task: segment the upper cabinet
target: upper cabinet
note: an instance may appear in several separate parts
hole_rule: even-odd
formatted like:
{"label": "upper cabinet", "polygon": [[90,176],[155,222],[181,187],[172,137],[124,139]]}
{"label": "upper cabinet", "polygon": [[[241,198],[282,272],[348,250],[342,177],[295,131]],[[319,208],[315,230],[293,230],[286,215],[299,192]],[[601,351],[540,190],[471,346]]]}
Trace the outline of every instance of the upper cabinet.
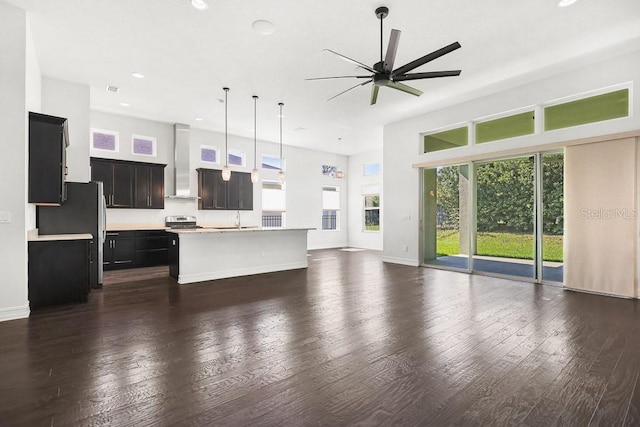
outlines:
{"label": "upper cabinet", "polygon": [[222,179],[221,170],[205,169],[197,169],[198,173],[198,181],[199,209],[204,210],[253,210],[253,186],[250,173],[238,172],[234,171],[231,175],[230,181],[226,182]]}
{"label": "upper cabinet", "polygon": [[65,179],[66,175],[66,149],[68,143],[67,119],[29,112],[29,189],[28,202],[38,205],[60,206],[66,199]]}
{"label": "upper cabinet", "polygon": [[134,203],[136,208],[160,209],[164,209],[164,165],[149,164],[137,165],[134,168],[134,182],[135,198]]}
{"label": "upper cabinet", "polygon": [[91,158],[91,171],[92,181],[103,181],[104,193],[108,208],[164,209],[164,169],[166,165],[134,162],[106,159]]}

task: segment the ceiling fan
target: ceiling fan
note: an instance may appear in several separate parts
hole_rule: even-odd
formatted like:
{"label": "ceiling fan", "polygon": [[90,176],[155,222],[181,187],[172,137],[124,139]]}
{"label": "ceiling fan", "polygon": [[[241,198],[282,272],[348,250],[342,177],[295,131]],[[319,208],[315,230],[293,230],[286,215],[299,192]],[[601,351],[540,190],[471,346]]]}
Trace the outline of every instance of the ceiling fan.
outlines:
{"label": "ceiling fan", "polygon": [[329,49],[325,50],[373,74],[370,75],[362,75],[327,77],[311,78],[305,80],[320,80],[350,78],[369,79],[364,82],[347,89],[328,99],[331,100],[351,90],[373,82],[370,105],[376,104],[379,88],[383,86],[402,91],[419,97],[424,92],[400,82],[411,80],[456,76],[460,76],[461,70],[408,73],[425,64],[451,52],[461,47],[459,43],[455,42],[395,69],[393,69],[401,31],[394,29],[391,32],[386,54],[383,59],[383,21],[390,11],[387,7],[379,7],[374,11],[380,22],[380,61],[372,67]]}

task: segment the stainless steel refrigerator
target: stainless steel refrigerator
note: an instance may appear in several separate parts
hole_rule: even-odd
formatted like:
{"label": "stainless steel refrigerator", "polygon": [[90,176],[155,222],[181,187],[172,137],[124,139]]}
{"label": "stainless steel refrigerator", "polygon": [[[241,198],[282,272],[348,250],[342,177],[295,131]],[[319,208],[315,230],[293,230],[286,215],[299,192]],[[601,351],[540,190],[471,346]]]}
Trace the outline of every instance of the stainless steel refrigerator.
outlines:
{"label": "stainless steel refrigerator", "polygon": [[90,233],[93,237],[91,247],[91,257],[90,284],[91,288],[99,288],[103,282],[103,247],[105,239],[106,213],[106,203],[103,192],[103,182],[91,182],[87,183],[67,182],[67,201],[61,206],[38,206],[36,220],[40,235],[61,234]]}

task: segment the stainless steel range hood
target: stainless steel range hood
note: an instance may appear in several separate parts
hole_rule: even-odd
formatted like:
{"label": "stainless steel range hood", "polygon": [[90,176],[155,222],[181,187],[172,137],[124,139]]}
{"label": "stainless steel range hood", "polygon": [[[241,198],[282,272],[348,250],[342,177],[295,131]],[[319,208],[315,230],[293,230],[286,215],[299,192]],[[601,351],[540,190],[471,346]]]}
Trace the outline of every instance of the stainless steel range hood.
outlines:
{"label": "stainless steel range hood", "polygon": [[190,184],[190,125],[182,124],[175,123],[174,128],[174,194],[166,197],[170,199],[198,200],[197,190],[191,189]]}

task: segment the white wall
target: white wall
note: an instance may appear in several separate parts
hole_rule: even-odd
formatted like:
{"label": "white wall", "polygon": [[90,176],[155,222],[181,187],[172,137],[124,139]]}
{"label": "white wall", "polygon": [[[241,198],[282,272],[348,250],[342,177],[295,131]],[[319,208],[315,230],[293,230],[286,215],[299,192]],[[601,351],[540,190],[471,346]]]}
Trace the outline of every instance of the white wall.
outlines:
{"label": "white wall", "polygon": [[[308,233],[308,245],[310,249],[347,246],[348,192],[347,181],[337,181],[320,173],[322,164],[337,165],[348,174],[348,162],[345,156],[309,150],[284,145],[285,168],[287,206],[286,226],[317,228]],[[119,132],[120,153],[109,153],[92,150],[91,156],[167,164],[165,175],[165,194],[173,193],[173,124],[159,122],[95,111],[90,113],[90,127]],[[198,211],[197,201],[165,199],[165,210],[129,209],[108,209],[107,220],[109,224],[151,223],[156,224],[164,223],[165,216],[178,214],[195,215],[199,223],[225,225],[233,224],[236,211]],[[200,162],[200,145],[219,147],[220,157],[224,156],[224,134],[191,128],[191,186],[193,195],[197,195],[197,167],[219,169],[223,166]],[[339,185],[341,189],[342,220],[339,231],[321,231],[322,202],[321,195],[322,185]],[[131,154],[131,134],[157,137],[157,158]],[[238,149],[246,152],[246,164],[243,168],[230,166],[232,170],[250,172],[253,167],[253,139],[229,135],[228,141],[229,149]],[[254,188],[254,211],[241,211],[241,223],[248,225],[260,225],[262,195],[258,184]],[[262,155],[279,156],[279,145],[259,140],[257,154],[259,168]],[[277,172],[260,170],[260,179],[277,180]]]}
{"label": "white wall", "polygon": [[[381,227],[380,231],[364,231],[364,213],[363,188],[372,185],[380,185],[380,192],[381,204],[384,204],[384,197],[382,193],[383,175],[382,163],[383,163],[383,150],[377,150],[349,156],[349,171],[348,180],[349,192],[348,203],[350,215],[348,221],[348,246],[354,247],[378,250],[382,250],[383,246],[384,219],[382,215],[380,219]],[[380,163],[381,167],[381,171],[379,175],[367,176],[363,176],[363,168],[365,163]]]}
{"label": "white wall", "polygon": [[33,81],[38,79],[39,70],[33,54],[33,47],[25,11],[0,2],[0,83],[0,127],[3,131],[2,153],[0,160],[0,211],[10,215],[10,223],[0,224],[0,270],[2,274],[0,285],[0,320],[4,320],[27,317],[29,313],[27,294],[27,249],[26,232],[33,215],[28,214],[27,197],[27,155],[28,151],[27,136],[27,108],[38,106],[38,93]]}
{"label": "white wall", "polygon": [[[603,135],[640,129],[640,101],[635,88],[640,81],[640,52],[635,51],[626,55],[558,74],[550,70],[540,80],[430,113],[384,126],[384,138],[383,154],[385,169],[394,172],[384,174],[385,199],[383,205],[385,221],[384,244],[384,260],[418,266],[419,260],[419,220],[420,208],[419,185],[419,170],[412,168],[412,164],[424,162],[451,161],[456,158],[529,146],[533,152],[539,145],[598,135]],[[618,84],[632,81],[632,115],[627,118],[613,120],[474,146],[464,147],[427,154],[420,154],[420,133],[527,106],[539,104],[580,93]]]}
{"label": "white wall", "polygon": [[70,145],[67,149],[67,162],[68,172],[67,181],[78,182],[86,182],[90,181],[89,156],[89,146],[87,142],[89,137],[89,105],[90,99],[89,86],[67,82],[47,77],[42,77],[42,113],[60,117],[67,118]]}

